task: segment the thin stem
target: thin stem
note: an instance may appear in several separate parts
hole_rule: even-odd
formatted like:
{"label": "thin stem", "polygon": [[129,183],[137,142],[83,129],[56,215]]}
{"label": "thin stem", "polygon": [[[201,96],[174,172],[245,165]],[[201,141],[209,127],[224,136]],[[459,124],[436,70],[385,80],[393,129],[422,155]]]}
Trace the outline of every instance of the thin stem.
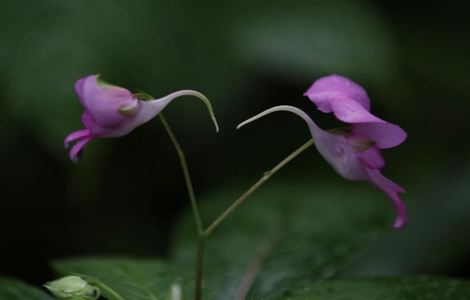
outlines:
{"label": "thin stem", "polygon": [[198,300],[202,299],[202,275],[204,259],[205,235],[201,234],[199,236],[198,234],[197,245],[197,254],[196,267],[195,288],[195,299]]}
{"label": "thin stem", "polygon": [[183,171],[187,189],[189,196],[196,225],[197,231],[197,256],[196,265],[195,288],[195,300],[202,300],[202,278],[204,255],[204,244],[205,240],[204,229],[202,222],[191,179],[189,174],[189,170],[185,156],[185,155],[170,126],[165,117],[160,113],[159,115],[160,119],[175,147],[179,157]]}
{"label": "thin stem", "polygon": [[292,153],[273,168],[267,172],[252,186],[243,194],[229,207],[204,231],[204,235],[208,236],[235,210],[254,192],[262,185],[273,175],[289,162],[300,154],[305,150],[314,144],[313,138],[308,141],[299,148]]}
{"label": "thin stem", "polygon": [[195,195],[191,179],[189,173],[189,171],[185,155],[169,124],[164,116],[160,112],[159,117],[169,136],[176,150],[179,157],[185,180],[187,189],[189,196],[196,225],[198,236],[202,235],[204,231],[203,225]]}

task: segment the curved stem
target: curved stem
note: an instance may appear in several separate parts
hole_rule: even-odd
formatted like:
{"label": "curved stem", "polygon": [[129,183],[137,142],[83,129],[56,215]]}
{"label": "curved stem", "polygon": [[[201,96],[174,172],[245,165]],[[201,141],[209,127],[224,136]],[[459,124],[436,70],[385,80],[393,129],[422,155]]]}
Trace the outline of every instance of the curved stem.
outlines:
{"label": "curved stem", "polygon": [[202,300],[202,277],[204,254],[204,244],[205,240],[204,229],[193,187],[189,172],[189,170],[185,156],[185,155],[169,124],[164,116],[160,112],[159,117],[168,134],[170,137],[179,157],[183,171],[186,184],[191,204],[192,209],[197,231],[197,252],[195,284],[195,300]]}
{"label": "curved stem", "polygon": [[172,93],[164,97],[159,99],[161,101],[171,101],[176,98],[184,96],[192,96],[198,98],[203,101],[207,108],[209,112],[211,118],[216,130],[216,132],[219,132],[219,127],[211,104],[207,97],[203,94],[197,91],[193,90],[181,90]]}
{"label": "curved stem", "polygon": [[180,160],[181,165],[184,175],[186,185],[190,200],[192,208],[194,218],[196,225],[198,235],[201,235],[203,233],[204,229],[201,218],[193,187],[189,172],[189,170],[185,156],[185,155],[169,124],[164,116],[160,112],[159,117],[169,136],[176,150]]}
{"label": "curved stem", "polygon": [[235,210],[254,192],[262,185],[273,175],[289,162],[300,154],[305,150],[314,144],[313,138],[308,141],[292,153],[273,168],[267,172],[252,186],[243,194],[228,208],[204,231],[204,235],[208,236]]}

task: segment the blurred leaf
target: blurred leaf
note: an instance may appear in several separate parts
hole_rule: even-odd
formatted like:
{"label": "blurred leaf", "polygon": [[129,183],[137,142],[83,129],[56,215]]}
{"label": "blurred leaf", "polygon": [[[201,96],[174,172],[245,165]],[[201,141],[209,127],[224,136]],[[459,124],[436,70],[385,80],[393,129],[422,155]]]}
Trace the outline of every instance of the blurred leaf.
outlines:
{"label": "blurred leaf", "polygon": [[306,300],[418,300],[422,299],[431,300],[460,300],[469,299],[470,295],[470,282],[457,280],[444,279],[444,278],[413,277],[411,278],[399,278],[336,280],[314,283],[307,286],[300,287],[273,299]]}
{"label": "blurred leaf", "polygon": [[[62,275],[78,274],[92,277],[100,282],[99,286],[103,284],[112,289],[123,298],[127,300],[141,299],[146,300],[166,299],[170,294],[172,286],[177,285],[181,287],[185,299],[190,299],[192,294],[192,277],[187,275],[184,269],[157,259],[140,259],[118,258],[78,258],[76,259],[60,260],[53,263],[54,268]],[[103,296],[110,300],[116,300],[118,299],[108,291],[101,289]]]}
{"label": "blurred leaf", "polygon": [[44,292],[34,287],[29,286],[21,282],[13,280],[0,277],[0,299],[3,300],[52,300],[53,298],[48,295]]}
{"label": "blurred leaf", "polygon": [[[340,189],[318,182],[313,185],[309,183],[286,183],[267,186],[260,190],[231,218],[210,237],[207,244],[204,277],[205,299],[233,299],[242,295],[248,295],[248,299],[322,299],[367,300],[466,299],[470,294],[470,285],[463,281],[423,277],[375,279],[334,279],[340,271],[352,263],[375,241],[383,227],[384,220],[393,213],[382,194],[357,184],[345,182],[345,186]],[[185,296],[190,297],[193,287],[194,243],[194,227],[188,214],[176,232],[173,263],[167,263],[153,259],[117,259],[105,258],[64,260],[54,263],[55,267],[62,275],[77,273],[95,277],[113,289],[124,298],[159,299],[168,295],[173,284],[179,284]],[[240,184],[232,184],[206,197],[202,202],[202,210],[206,219],[223,209],[241,190]]]}
{"label": "blurred leaf", "polygon": [[[459,164],[450,164],[444,168],[434,167],[435,172],[426,177],[419,176],[421,182],[415,183],[408,198],[415,198],[415,204],[411,208],[414,213],[406,229],[400,233],[396,232],[383,239],[347,270],[346,275],[365,276],[399,276],[405,274],[449,274],[457,277],[468,270],[467,261],[470,251],[470,243],[468,237],[470,230],[470,195],[467,190],[470,177],[470,165],[465,157],[459,157]],[[429,171],[424,166],[422,172]]]}
{"label": "blurred leaf", "polygon": [[[311,80],[315,76],[332,73],[340,73],[361,79],[366,78],[380,84],[385,84],[388,80],[396,78],[398,74],[396,50],[396,44],[388,24],[381,14],[379,9],[371,1],[353,0],[344,0],[298,1],[294,4],[289,1],[271,1],[268,6],[265,1],[238,1],[231,3],[238,8],[228,8],[233,11],[248,11],[239,19],[238,26],[233,33],[235,52],[241,54],[243,59],[251,62],[261,69],[281,72],[284,76]],[[260,9],[253,9],[253,5],[257,5]]]}
{"label": "blurred leaf", "polygon": [[[383,227],[385,214],[393,215],[393,211],[384,208],[391,207],[381,193],[369,191],[366,187],[345,182],[345,189],[340,189],[319,183],[313,184],[296,182],[265,186],[208,239],[204,275],[205,298],[210,299],[230,299],[243,292],[245,286],[252,289],[252,297],[271,297],[287,291],[303,282],[309,283],[318,279],[332,277],[374,241]],[[112,288],[122,296],[147,293],[160,297],[167,294],[171,285],[176,282],[181,284],[185,294],[192,294],[194,255],[194,230],[192,219],[188,216],[177,231],[173,265],[156,260],[100,259],[75,259],[56,262],[54,266],[63,275],[75,273],[93,276]],[[205,198],[202,202],[202,210],[206,218],[214,216],[229,204],[244,189],[235,183]]]}
{"label": "blurred leaf", "polygon": [[[246,286],[251,286],[251,296],[255,298],[273,296],[289,289],[300,282],[332,277],[345,266],[350,263],[376,239],[386,219],[390,219],[394,212],[383,195],[358,184],[345,182],[342,188],[321,183],[287,182],[281,184],[272,182],[258,191],[208,239],[206,250],[205,277],[205,286],[210,288],[208,292],[213,299],[232,298],[236,295],[242,293]],[[188,215],[176,232],[174,252],[176,260],[188,265],[194,262],[194,227],[192,218]],[[245,189],[241,185],[231,185],[204,198],[201,209],[205,220],[212,219]]]}

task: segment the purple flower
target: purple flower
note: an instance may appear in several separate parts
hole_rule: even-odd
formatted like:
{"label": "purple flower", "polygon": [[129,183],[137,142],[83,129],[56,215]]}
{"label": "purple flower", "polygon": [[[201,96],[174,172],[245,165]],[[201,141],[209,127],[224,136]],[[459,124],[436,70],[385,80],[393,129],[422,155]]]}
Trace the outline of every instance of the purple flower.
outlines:
{"label": "purple flower", "polygon": [[69,153],[70,159],[75,162],[86,144],[95,139],[107,137],[118,137],[126,135],[140,125],[150,120],[160,113],[171,101],[178,97],[188,95],[197,97],[204,101],[208,108],[217,130],[218,128],[210,103],[205,96],[198,92],[190,90],[183,90],[172,93],[162,98],[158,99],[143,100],[139,98],[139,94],[133,94],[126,89],[116,86],[111,85],[100,80],[98,75],[91,75],[80,79],[75,84],[75,90],[80,101],[84,108],[81,120],[85,128],[71,133],[65,138],[64,142],[66,149],[71,142],[75,143]]}
{"label": "purple flower", "polygon": [[288,111],[296,114],[306,121],[308,125],[317,149],[329,164],[344,178],[357,181],[368,181],[383,191],[391,200],[396,210],[397,214],[393,227],[398,229],[407,223],[407,211],[405,205],[397,194],[405,192],[403,188],[382,175],[380,170],[386,165],[380,150],[397,146],[406,139],[406,132],[398,126],[387,122],[376,117],[369,112],[370,106],[370,101],[364,89],[352,81],[344,77],[333,75],[318,79],[305,94],[309,99],[315,103],[320,111],[328,113],[332,111],[338,119],[351,125],[346,129],[330,131],[325,131],[318,127],[310,117],[300,109],[290,106],[278,106],[267,110],[241,123],[238,128],[274,111]]}

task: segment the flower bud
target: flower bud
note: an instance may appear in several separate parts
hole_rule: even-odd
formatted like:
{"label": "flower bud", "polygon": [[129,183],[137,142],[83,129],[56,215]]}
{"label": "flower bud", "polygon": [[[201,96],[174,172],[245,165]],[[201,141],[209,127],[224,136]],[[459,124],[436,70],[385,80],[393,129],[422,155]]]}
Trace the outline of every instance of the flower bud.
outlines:
{"label": "flower bud", "polygon": [[88,282],[77,276],[68,276],[49,282],[44,285],[53,295],[59,299],[70,300],[97,300],[100,296],[100,290],[96,287],[88,283]]}

